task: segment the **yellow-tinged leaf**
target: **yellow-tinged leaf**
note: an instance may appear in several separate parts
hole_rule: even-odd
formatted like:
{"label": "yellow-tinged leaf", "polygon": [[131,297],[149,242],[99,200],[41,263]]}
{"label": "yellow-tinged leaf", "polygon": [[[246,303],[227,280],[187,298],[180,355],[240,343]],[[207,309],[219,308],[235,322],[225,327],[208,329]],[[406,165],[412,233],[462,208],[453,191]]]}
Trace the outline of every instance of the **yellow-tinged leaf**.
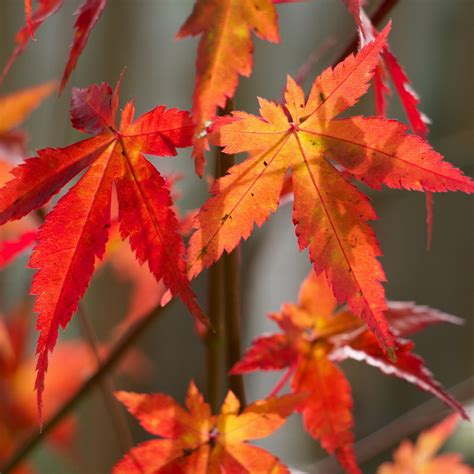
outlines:
{"label": "yellow-tinged leaf", "polygon": [[303,399],[305,395],[289,395],[255,402],[240,413],[240,403],[230,390],[221,408],[221,413],[215,417],[211,415],[209,406],[203,399],[193,382],[190,382],[186,402],[187,411],[181,407],[169,396],[162,394],[153,395],[118,392],[116,396],[140,422],[146,430],[165,439],[148,441],[132,449],[114,468],[114,474],[170,472],[188,474],[232,474],[247,473],[266,474],[288,473],[287,469],[275,456],[260,448],[247,444],[247,440],[266,437],[280,427]]}
{"label": "yellow-tinged leaf", "polygon": [[459,421],[459,415],[455,414],[446,418],[432,428],[422,432],[415,443],[408,440],[403,441],[393,455],[394,461],[393,463],[388,462],[381,465],[378,469],[377,474],[474,474],[474,469],[466,464],[463,463],[460,455],[453,453],[446,453],[436,456],[436,453],[448,438],[454,431]]}
{"label": "yellow-tinged leaf", "polygon": [[196,67],[196,81],[192,109],[195,126],[194,153],[197,174],[202,175],[204,167],[204,151],[209,148],[205,130],[207,123],[215,118],[217,107],[224,108],[227,98],[233,98],[238,82],[239,75],[248,77],[251,73],[253,45],[251,37],[251,30],[263,39],[273,42],[278,42],[277,14],[271,0],[197,0],[193,12],[177,34],[178,39],[188,36],[202,35],[199,45]]}

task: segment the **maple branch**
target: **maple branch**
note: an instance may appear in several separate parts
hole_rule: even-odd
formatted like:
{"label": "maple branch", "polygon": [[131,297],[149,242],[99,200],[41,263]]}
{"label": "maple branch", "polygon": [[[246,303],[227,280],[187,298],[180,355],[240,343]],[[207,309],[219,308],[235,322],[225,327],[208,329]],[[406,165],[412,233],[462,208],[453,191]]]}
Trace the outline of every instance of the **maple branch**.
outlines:
{"label": "maple branch", "polygon": [[[241,332],[240,277],[240,265],[239,248],[238,246],[230,253],[224,253],[222,258],[223,266],[223,274],[225,302],[224,308],[225,314],[224,320],[225,330],[226,352],[227,372],[240,360],[242,351]],[[238,398],[242,406],[246,406],[245,392],[243,378],[241,374],[236,375],[228,375],[229,387]],[[218,161],[220,161],[221,171],[222,177],[235,163],[235,159],[234,155],[222,153],[219,149]],[[224,110],[224,114],[229,115],[233,108],[233,99],[228,99]]]}
{"label": "maple branch", "polygon": [[[213,330],[208,330],[205,338],[206,348],[206,368],[207,398],[211,406],[213,413],[217,412],[220,399],[221,375],[221,357],[223,346],[224,297],[223,276],[223,263],[220,258],[209,270],[208,301],[208,307],[210,323]],[[221,161],[222,153],[220,149],[216,149],[216,156],[214,177],[217,179],[222,176],[222,172]]]}
{"label": "maple branch", "polygon": [[[386,451],[403,439],[432,425],[452,412],[438,398],[434,398],[405,413],[380,429],[372,433],[355,444],[355,449],[357,458],[360,464],[362,464],[374,458],[378,455]],[[474,399],[474,376],[470,377],[448,390],[455,398],[464,403]],[[317,473],[334,474],[341,471],[334,458],[329,457],[318,462],[310,467],[307,472],[316,474]]]}
{"label": "maple branch", "polygon": [[[238,248],[229,254],[225,253],[210,269],[209,276],[208,298],[209,302],[209,316],[213,331],[208,331],[205,338],[206,343],[207,397],[214,412],[218,409],[221,381],[221,358],[222,350],[225,344],[227,372],[240,359],[241,353],[240,295],[240,269]],[[215,180],[225,175],[230,167],[234,165],[234,156],[223,153],[219,147],[215,154],[216,159],[214,176]],[[242,375],[229,375],[228,379],[230,388],[238,398],[243,406],[245,405],[245,395]],[[233,108],[233,100],[228,98],[225,108],[219,111],[221,115],[229,115]]]}
{"label": "maple branch", "polygon": [[41,431],[30,436],[24,443],[0,468],[1,474],[7,474],[15,469],[30,453],[33,449],[41,443],[44,439],[73,409],[99,382],[120,360],[121,358],[133,344],[163,312],[162,306],[158,306],[132,325],[114,346],[92,376],[84,382],[80,388],[76,391],[50,419],[45,422]]}
{"label": "maple branch", "polygon": [[[109,413],[121,450],[125,453],[133,446],[133,440],[125,415],[114,395],[115,387],[111,376],[108,374],[98,381],[99,386],[106,409]],[[78,310],[78,319],[85,337],[93,353],[98,369],[102,366],[102,358],[99,352],[99,342],[93,328],[85,311],[83,304],[79,303]]]}
{"label": "maple branch", "polygon": [[[240,289],[240,273],[239,250],[238,247],[229,254],[223,255],[225,297],[225,321],[226,351],[227,369],[228,371],[240,360],[242,351],[241,334]],[[229,375],[229,386],[239,400],[242,407],[246,404],[243,375]]]}

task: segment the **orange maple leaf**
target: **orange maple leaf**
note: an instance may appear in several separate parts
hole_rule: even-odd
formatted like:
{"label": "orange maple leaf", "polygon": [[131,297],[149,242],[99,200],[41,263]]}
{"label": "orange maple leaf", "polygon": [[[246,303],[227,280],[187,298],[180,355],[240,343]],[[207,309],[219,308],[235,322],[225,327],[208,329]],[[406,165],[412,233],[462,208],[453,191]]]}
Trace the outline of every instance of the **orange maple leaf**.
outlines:
{"label": "orange maple leaf", "polygon": [[[24,307],[6,315],[0,314],[0,399],[3,407],[0,413],[0,464],[7,459],[26,437],[37,431],[38,414],[36,398],[32,386],[35,376],[36,359],[29,351],[29,340],[31,325],[31,313]],[[48,382],[45,388],[44,416],[47,421],[80,389],[81,385],[97,368],[97,360],[93,351],[87,343],[74,339],[60,342],[51,357],[51,366],[48,372]],[[76,426],[76,417],[72,415],[65,418],[51,433],[46,440],[63,453],[71,449]],[[136,378],[144,375],[143,364],[150,364],[140,352],[132,352],[117,366],[120,372]],[[107,356],[108,346],[101,343],[98,348],[100,356]]]}
{"label": "orange maple leaf", "polygon": [[12,160],[23,158],[24,150],[26,139],[25,133],[16,129],[42,102],[47,97],[55,90],[57,86],[56,82],[52,81],[47,83],[13,92],[4,96],[0,96],[0,160]]}
{"label": "orange maple leaf", "polygon": [[454,431],[460,419],[456,413],[446,418],[436,425],[420,434],[415,444],[408,440],[403,441],[393,455],[394,461],[393,463],[388,462],[381,465],[376,474],[473,474],[474,470],[469,466],[463,463],[460,455],[453,453],[446,453],[436,456],[434,456],[446,440]]}
{"label": "orange maple leaf", "polygon": [[122,113],[120,127],[115,126],[115,117],[118,106],[118,85],[114,93],[106,83],[74,90],[71,111],[72,124],[77,129],[95,136],[64,148],[39,150],[38,155],[12,170],[14,177],[0,189],[0,224],[20,218],[43,205],[69,181],[85,169],[90,168],[81,178],[60,200],[46,219],[38,234],[38,241],[30,260],[30,267],[38,269],[32,284],[32,294],[37,295],[35,310],[38,314],[37,328],[40,332],[37,348],[38,356],[36,387],[40,409],[45,374],[48,364],[48,354],[55,346],[59,328],[67,325],[87,287],[94,270],[95,260],[102,258],[109,233],[112,189],[115,183],[118,198],[120,230],[123,240],[128,239],[139,263],[146,262],[157,280],[162,279],[173,295],[179,295],[194,315],[203,322],[208,321],[197,304],[186,275],[184,258],[184,245],[166,182],[153,165],[145,158],[144,153],[157,156],[176,156],[176,147],[190,146],[193,127],[188,113],[159,106],[134,120],[134,102],[128,103]]}
{"label": "orange maple leaf", "polygon": [[404,124],[379,118],[356,117],[336,120],[336,116],[355,103],[366,91],[388,34],[388,27],[355,56],[351,55],[333,69],[329,68],[316,79],[306,102],[302,89],[289,77],[287,86],[285,107],[260,99],[260,117],[242,112],[233,112],[232,116],[217,120],[214,139],[228,153],[250,152],[250,158],[230,169],[228,174],[214,183],[211,189],[213,196],[202,207],[195,221],[196,232],[191,237],[188,253],[189,274],[192,278],[218,259],[224,251],[231,252],[241,240],[249,237],[255,224],[261,226],[277,208],[287,169],[291,169],[294,195],[293,217],[300,249],[309,248],[310,258],[318,274],[324,271],[339,302],[347,302],[353,312],[364,319],[388,353],[393,349],[393,341],[383,314],[386,307],[384,288],[385,274],[377,258],[381,253],[375,234],[366,221],[376,219],[376,214],[366,197],[337,170],[333,162],[343,166],[350,175],[377,189],[384,186],[422,191],[462,190],[469,193],[474,191],[474,183],[446,161],[422,139],[408,134]]}
{"label": "orange maple leaf", "polygon": [[196,66],[196,80],[192,110],[195,127],[194,152],[196,171],[201,177],[204,169],[204,151],[209,149],[208,141],[205,130],[208,123],[215,118],[218,107],[224,108],[227,98],[232,98],[237,87],[239,74],[247,77],[251,74],[253,45],[251,37],[251,30],[263,39],[273,42],[278,42],[279,38],[277,23],[277,14],[271,0],[197,0],[193,12],[177,34],[177,39],[189,36],[202,35],[199,45]]}
{"label": "orange maple leaf", "polygon": [[396,361],[390,361],[377,344],[375,337],[360,320],[344,308],[336,312],[337,302],[323,274],[317,276],[312,270],[301,286],[298,304],[284,304],[280,313],[272,314],[271,318],[281,327],[283,333],[259,336],[253,343],[240,362],[235,365],[231,373],[245,373],[257,370],[288,370],[271,394],[278,393],[290,377],[292,393],[308,393],[307,397],[300,406],[306,430],[330,453],[336,455],[340,463],[348,473],[359,473],[353,449],[353,425],[351,387],[337,363],[348,358],[366,362],[388,375],[395,375],[438,397],[448,405],[466,416],[462,406],[441,388],[424,365],[424,361],[412,352],[413,344],[401,337],[421,330],[429,325],[442,322],[460,323],[459,318],[425,307],[406,302],[390,302],[385,315],[390,324],[390,331],[394,334]]}
{"label": "orange maple leaf", "polygon": [[186,409],[182,408],[172,397],[164,394],[141,394],[117,391],[116,396],[139,421],[148,432],[165,439],[147,441],[132,449],[113,469],[114,474],[174,473],[191,474],[241,474],[245,473],[266,474],[289,473],[288,469],[274,456],[261,448],[245,443],[249,440],[267,437],[285,423],[286,419],[303,399],[301,395],[287,395],[282,397],[256,401],[247,407],[240,413],[240,403],[233,393],[229,391],[218,416],[211,415],[210,406],[206,403],[193,382],[189,386],[186,401]]}
{"label": "orange maple leaf", "polygon": [[[0,398],[2,402],[2,409],[0,415],[0,462],[4,462],[25,437],[37,430],[37,412],[35,396],[31,388],[35,375],[35,357],[30,357],[27,350],[29,331],[31,321],[24,307],[8,315],[1,315],[0,324]],[[58,363],[53,364],[48,376],[48,384],[45,394],[46,402],[44,411],[46,420],[79,388],[81,384],[93,371],[96,366],[94,355],[87,345],[78,341],[72,340],[59,343],[53,357]],[[54,447],[64,451],[70,447],[75,427],[75,417],[71,416],[58,425],[48,438]],[[67,360],[67,366],[60,362]],[[71,378],[71,372],[76,375]]]}

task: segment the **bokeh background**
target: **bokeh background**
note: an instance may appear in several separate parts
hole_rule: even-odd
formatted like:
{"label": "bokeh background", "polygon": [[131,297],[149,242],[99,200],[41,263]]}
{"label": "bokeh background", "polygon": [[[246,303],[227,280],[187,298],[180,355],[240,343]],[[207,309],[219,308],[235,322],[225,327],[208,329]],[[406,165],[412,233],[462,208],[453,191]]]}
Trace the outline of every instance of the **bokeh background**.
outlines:
{"label": "bokeh background", "polygon": [[[415,337],[418,352],[446,388],[469,379],[473,371],[473,244],[472,200],[462,194],[436,195],[432,251],[426,252],[424,194],[389,190],[376,193],[367,190],[381,219],[374,224],[384,252],[382,262],[389,279],[386,288],[388,299],[416,301],[462,317],[467,321],[464,327],[437,326]],[[110,0],[62,97],[50,97],[26,124],[31,151],[49,146],[60,147],[82,138],[70,125],[68,112],[71,86],[84,87],[92,83],[106,81],[113,85],[126,65],[121,104],[134,97],[138,115],[158,104],[190,109],[197,39],[175,40],[176,32],[192,10],[193,0]],[[431,118],[430,143],[449,160],[472,177],[474,141],[474,2],[470,0],[401,0],[392,13],[393,27],[389,42],[420,96],[422,110]],[[339,55],[356,29],[342,2],[333,0],[315,0],[278,7],[282,43],[274,45],[255,39],[254,72],[250,79],[242,79],[235,100],[236,108],[256,113],[258,96],[279,99],[288,73],[294,75],[310,54],[324,42],[330,42],[305,84],[307,88],[318,73]],[[291,207],[283,207],[242,246],[242,306],[245,346],[260,332],[276,329],[266,318],[266,313],[277,310],[284,301],[295,301],[300,283],[310,268],[306,252],[299,254],[291,218]],[[154,362],[150,375],[139,383],[116,376],[115,383],[118,388],[143,392],[164,391],[182,400],[191,377],[204,389],[204,351],[185,308],[179,302],[167,310],[137,345]],[[32,458],[40,473],[106,473],[121,454],[100,394],[97,390],[78,407],[77,459],[65,458],[44,445],[35,450]],[[405,382],[382,376],[378,371],[358,363],[344,363],[344,369],[353,385],[357,441],[431,398]],[[65,0],[65,6],[44,25],[7,77],[0,94],[61,77],[72,34],[73,14],[80,0]],[[95,276],[85,299],[85,306],[99,337],[104,339],[126,310],[129,288],[106,267]],[[303,433],[299,418],[293,417],[281,431],[263,443],[291,466],[312,473],[311,465],[326,456],[316,443]],[[199,207],[207,197],[206,182],[195,177],[189,149],[173,160],[159,160],[158,166],[163,172],[179,171],[184,176],[177,186],[182,194],[179,205],[183,210]],[[26,256],[0,273],[0,310],[6,315],[23,297],[32,271],[25,270]],[[22,0],[0,0],[0,66],[4,64],[13,46],[13,36],[24,20]],[[470,424],[464,424],[447,447],[459,450],[473,462],[473,433]],[[279,374],[246,377],[249,400],[266,395]],[[353,112],[369,115],[374,111],[370,93]],[[206,273],[194,285],[203,305],[206,300]],[[129,417],[135,441],[146,439],[148,435]],[[397,98],[391,101],[390,116],[405,120]],[[77,322],[73,321],[62,338],[82,337]],[[387,451],[372,462],[364,465],[364,472],[372,472],[376,463],[390,456]],[[31,351],[37,337],[31,328]],[[333,472],[329,465],[319,472]],[[212,171],[212,158],[206,171]]]}

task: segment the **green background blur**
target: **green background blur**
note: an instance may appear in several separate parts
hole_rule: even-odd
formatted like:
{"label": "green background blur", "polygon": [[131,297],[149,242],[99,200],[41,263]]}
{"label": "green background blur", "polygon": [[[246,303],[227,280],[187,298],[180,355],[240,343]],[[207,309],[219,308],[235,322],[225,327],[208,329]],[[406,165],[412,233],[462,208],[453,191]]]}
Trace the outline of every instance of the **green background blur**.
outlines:
{"label": "green background blur", "polygon": [[[466,327],[436,326],[415,337],[418,352],[446,388],[468,379],[473,373],[473,244],[472,201],[463,194],[435,195],[433,250],[426,252],[424,194],[386,190],[376,193],[368,191],[380,218],[374,225],[384,253],[382,261],[389,280],[386,286],[388,299],[414,301],[466,318]],[[95,82],[115,83],[124,66],[128,66],[122,87],[121,104],[134,97],[139,115],[159,103],[189,109],[191,105],[197,39],[175,41],[175,33],[191,11],[193,0],[110,0],[62,97],[49,98],[27,123],[31,149],[64,146],[82,137],[70,127],[68,112],[71,86],[84,87]],[[421,109],[431,118],[430,141],[434,148],[466,173],[473,176],[474,124],[474,0],[401,0],[392,13],[393,25],[390,46],[407,72],[421,98]],[[278,46],[256,40],[254,71],[250,79],[241,79],[235,101],[236,108],[256,113],[256,96],[279,99],[287,74],[294,74],[314,49],[330,38],[334,44],[324,53],[305,84],[308,88],[315,76],[336,58],[355,32],[353,20],[340,0],[318,0],[279,6],[281,42]],[[242,246],[242,296],[245,346],[260,332],[276,329],[265,317],[268,312],[277,310],[284,301],[294,301],[300,284],[309,269],[307,253],[299,254],[291,218],[291,206],[285,206]],[[164,391],[182,400],[191,377],[204,389],[204,353],[186,309],[177,302],[138,343],[155,364],[151,378],[138,385],[117,377],[116,387],[142,392]],[[353,387],[357,440],[362,439],[431,397],[404,382],[383,376],[377,371],[356,362],[343,365]],[[106,473],[121,456],[113,430],[97,390],[79,407],[80,429],[77,437],[80,461],[63,459],[47,447],[38,448],[33,455],[40,473]],[[61,77],[72,35],[73,14],[80,1],[66,0],[63,8],[45,24],[11,71],[1,92],[5,93]],[[96,274],[84,302],[99,336],[104,338],[125,312],[128,289],[107,268]],[[299,418],[293,417],[283,429],[263,443],[293,467],[310,472],[306,466],[326,457],[315,442],[303,433]],[[162,171],[182,171],[180,208],[191,209],[200,206],[206,199],[206,183],[194,176],[189,148],[172,160],[154,160]],[[13,36],[24,20],[22,0],[0,0],[0,63],[2,67],[13,47]],[[5,312],[17,302],[31,273],[25,270],[26,256],[0,274],[0,310]],[[278,379],[278,374],[248,376],[246,384],[249,400],[264,396]],[[471,426],[465,423],[449,446],[473,458],[473,434]],[[374,111],[370,92],[352,112],[371,115]],[[206,300],[206,278],[204,274],[193,284],[203,305]],[[392,99],[389,116],[405,120],[397,98]],[[136,443],[148,435],[129,417]],[[76,321],[72,322],[63,338],[81,337]],[[364,466],[364,472],[373,472],[374,463]],[[338,472],[327,465],[321,472]],[[375,460],[388,459],[389,452]],[[36,337],[32,328],[32,350]]]}

